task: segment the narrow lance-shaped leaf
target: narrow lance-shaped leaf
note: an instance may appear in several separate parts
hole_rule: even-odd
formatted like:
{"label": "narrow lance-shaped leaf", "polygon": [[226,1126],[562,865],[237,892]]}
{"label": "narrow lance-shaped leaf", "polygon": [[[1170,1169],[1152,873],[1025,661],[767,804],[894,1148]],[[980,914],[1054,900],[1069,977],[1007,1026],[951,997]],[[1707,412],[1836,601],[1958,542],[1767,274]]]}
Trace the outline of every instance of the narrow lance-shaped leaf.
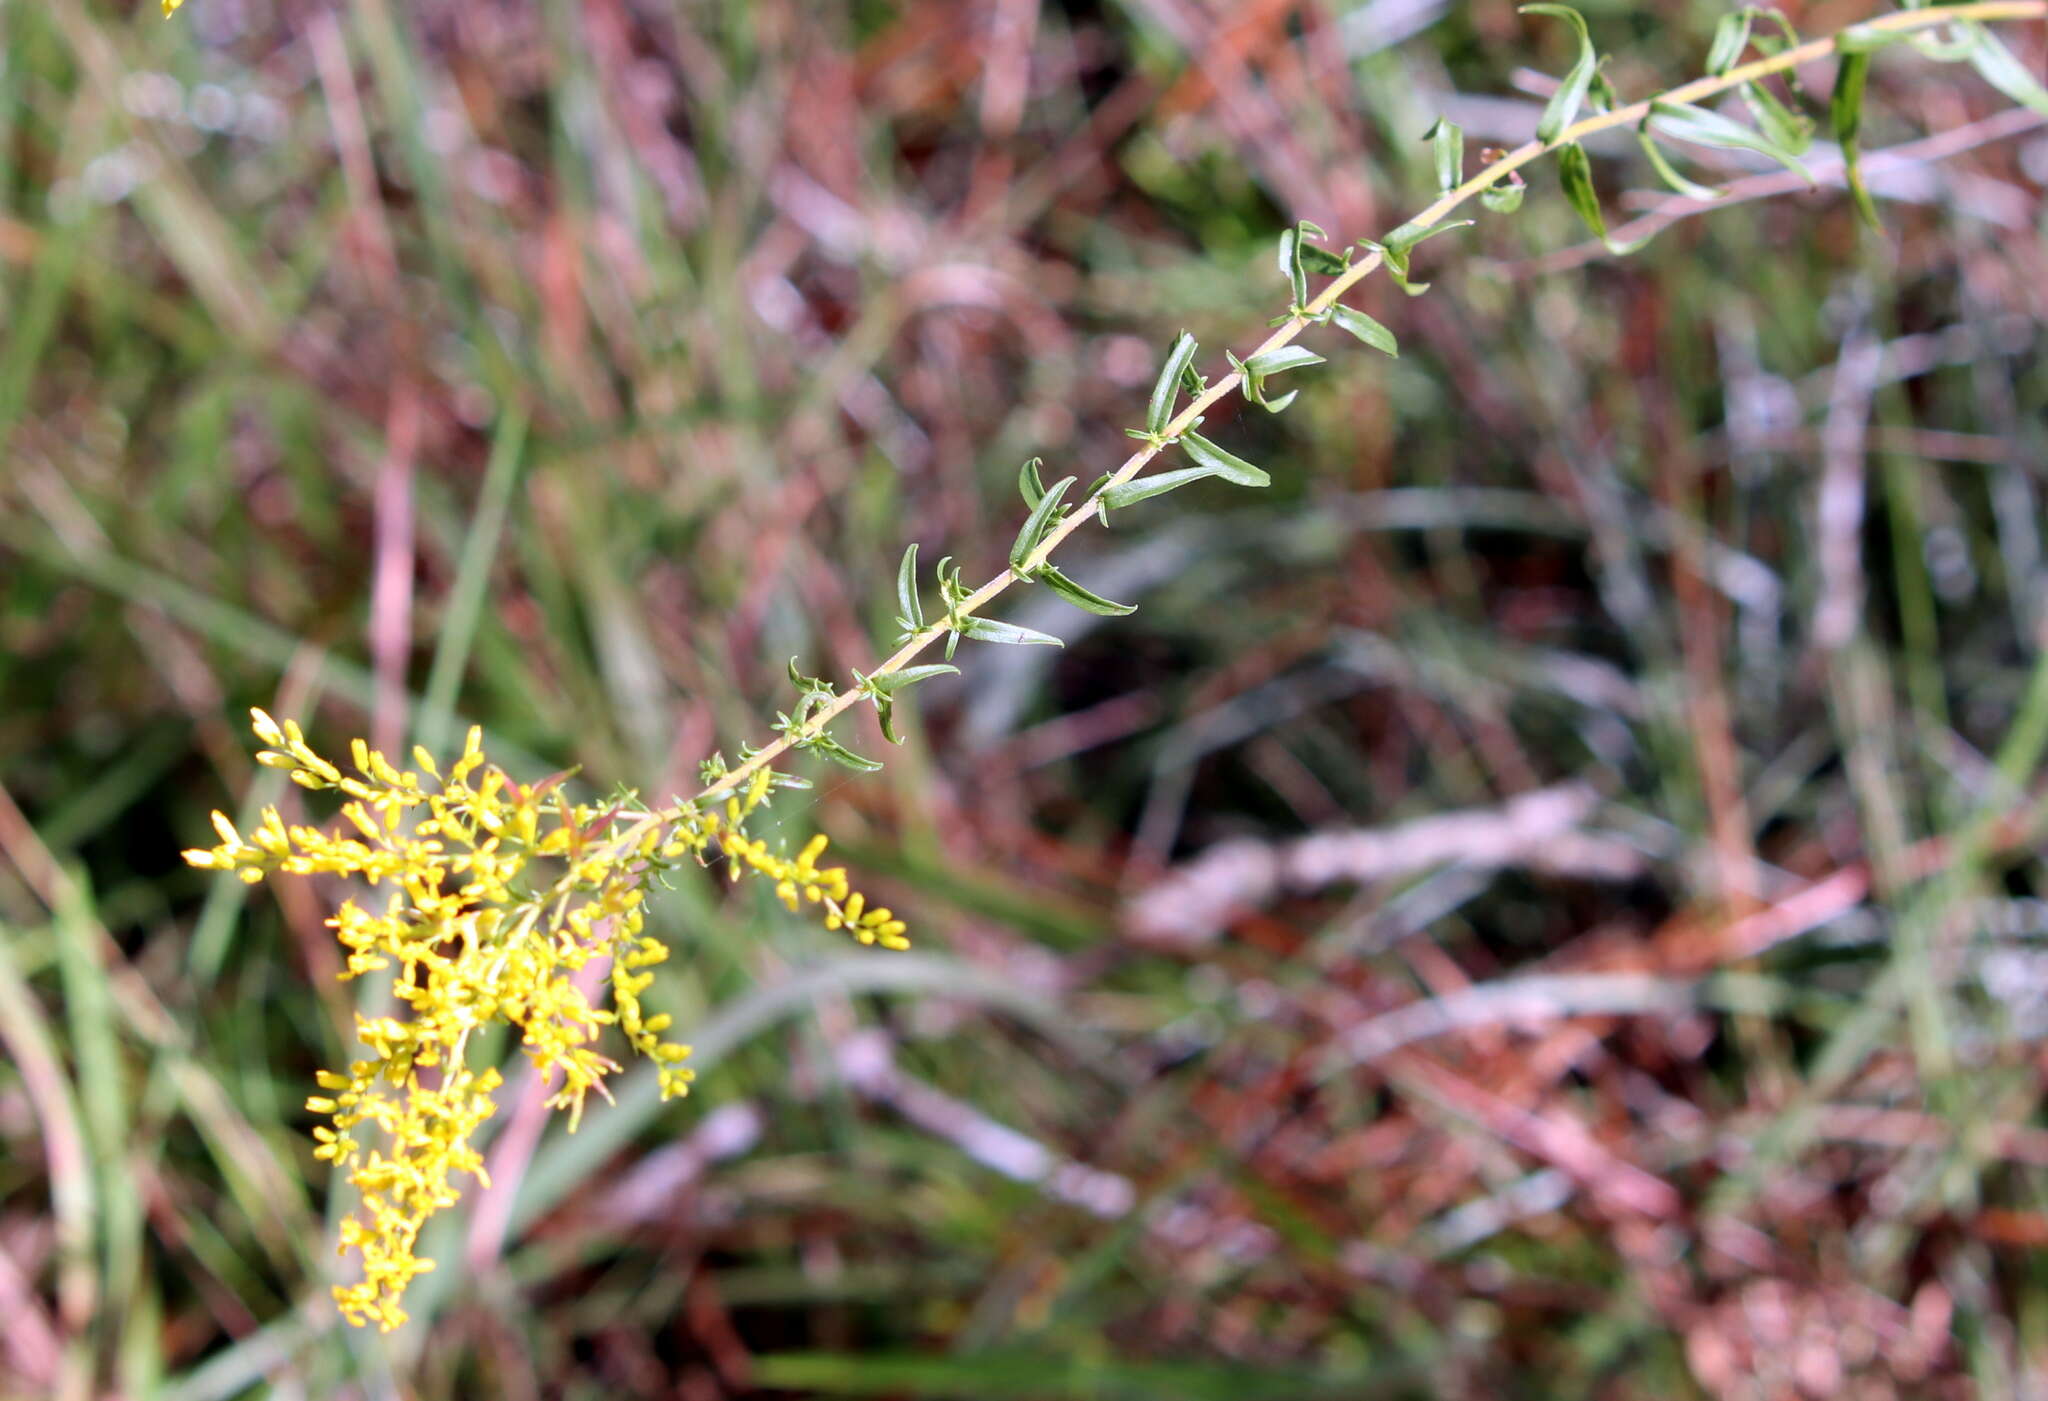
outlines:
{"label": "narrow lance-shaped leaf", "polygon": [[1146,424],[1148,433],[1161,434],[1172,419],[1174,406],[1183,375],[1197,348],[1194,336],[1183,330],[1173,343],[1148,403]]}
{"label": "narrow lance-shaped leaf", "polygon": [[1309,301],[1306,268],[1301,257],[1302,228],[1298,225],[1282,231],[1277,254],[1277,260],[1280,272],[1288,279],[1293,306],[1303,306]]}
{"label": "narrow lance-shaped leaf", "polygon": [[796,657],[792,656],[788,664],[787,673],[793,685],[804,695],[816,694],[833,695],[836,689],[832,683],[821,678],[807,676],[798,671]]}
{"label": "narrow lance-shaped leaf", "polygon": [[1368,315],[1346,305],[1339,304],[1332,307],[1332,319],[1335,324],[1365,344],[1390,356],[1398,358],[1398,341],[1389,329]]}
{"label": "narrow lance-shaped leaf", "polygon": [[1049,564],[1042,567],[1034,577],[1035,581],[1043,583],[1062,599],[1086,611],[1103,616],[1124,616],[1136,611],[1136,606],[1117,603],[1097,595],[1063,575],[1058,569]]}
{"label": "narrow lance-shaped leaf", "polygon": [[1104,502],[1101,494],[1114,477],[1114,473],[1106,473],[1099,476],[1087,489],[1086,500],[1093,503],[1099,521],[1105,528],[1109,525],[1108,514],[1109,508]]}
{"label": "narrow lance-shaped leaf", "polygon": [[874,706],[879,726],[886,741],[894,745],[900,745],[904,741],[894,730],[894,698],[886,693],[869,692],[867,697]]}
{"label": "narrow lance-shaped leaf", "polygon": [[1198,466],[1156,473],[1107,487],[1098,499],[1104,510],[1117,510],[1166,493],[1195,481],[1217,476],[1217,472],[1211,468]]}
{"label": "narrow lance-shaped leaf", "polygon": [[2008,98],[2036,112],[2048,115],[2048,90],[2002,42],[1981,26],[1970,22],[1961,26],[1969,44],[1968,57],[1981,76],[1993,87]]}
{"label": "narrow lance-shaped leaf", "polygon": [[1243,363],[1249,373],[1263,377],[1287,370],[1325,363],[1324,357],[1297,345],[1288,345],[1254,355]]}
{"label": "narrow lance-shaped leaf", "polygon": [[1591,231],[1616,255],[1625,255],[1642,246],[1644,240],[1621,244],[1609,236],[1597,194],[1593,184],[1589,159],[1582,146],[1574,141],[1558,151],[1560,179],[1568,201]]}
{"label": "narrow lance-shaped leaf", "polygon": [[1710,202],[1719,199],[1724,192],[1695,182],[1685,177],[1673,167],[1663,153],[1650,129],[1648,115],[1636,128],[1638,140],[1651,165],[1668,186],[1681,195],[1697,201]]}
{"label": "narrow lance-shaped leaf", "polygon": [[1580,55],[1548,103],[1538,123],[1537,139],[1547,145],[1557,140],[1561,132],[1576,119],[1597,67],[1597,56],[1584,18],[1577,10],[1561,4],[1542,3],[1519,6],[1519,13],[1544,15],[1565,19],[1573,28],[1579,41]]}
{"label": "narrow lance-shaped leaf", "polygon": [[[1802,113],[1791,110],[1759,81],[1742,84],[1741,96],[1764,135],[1779,146],[1795,155],[1804,153],[1810,148],[1814,127],[1812,121]],[[1765,54],[1776,54],[1800,42],[1797,30],[1783,13],[1774,7],[1752,7],[1750,14],[1776,25],[1778,36],[1758,36],[1756,46]],[[1796,98],[1800,92],[1797,69],[1787,69],[1783,76]]]}
{"label": "narrow lance-shaped leaf", "polygon": [[922,630],[925,626],[917,582],[916,565],[918,546],[914,543],[907,547],[899,566],[897,585],[900,613],[899,624],[912,633]]}
{"label": "narrow lance-shaped leaf", "polygon": [[955,652],[960,636],[958,610],[967,595],[967,591],[960,581],[960,569],[952,561],[952,556],[942,557],[934,570],[946,612],[945,626],[948,630],[944,650],[945,657],[950,662]]}
{"label": "narrow lance-shaped leaf", "polygon": [[1306,272],[1324,276],[1335,276],[1346,270],[1347,262],[1344,257],[1311,241],[1327,236],[1319,226],[1305,220],[1296,225],[1301,235],[1295,243],[1295,251]]}
{"label": "narrow lance-shaped leaf", "polygon": [[1648,120],[1657,132],[1675,139],[1721,149],[1747,149],[1767,156],[1785,166],[1810,184],[1814,183],[1812,175],[1791,151],[1775,140],[1707,109],[1653,100]]}
{"label": "narrow lance-shaped leaf", "polygon": [[1395,341],[1395,334],[1355,307],[1338,304],[1329,309],[1329,319],[1341,330],[1346,330],[1379,352],[1401,358],[1401,342]]}
{"label": "narrow lance-shaped leaf", "polygon": [[1015,538],[1009,556],[1010,566],[1020,577],[1024,577],[1025,560],[1041,543],[1054,526],[1061,500],[1076,478],[1069,476],[1058,481],[1045,491]]}
{"label": "narrow lance-shaped leaf", "polygon": [[870,773],[882,770],[882,762],[867,758],[851,751],[830,736],[821,732],[801,745],[802,749],[819,754],[832,761],[857,772]]}
{"label": "narrow lance-shaped leaf", "polygon": [[1241,366],[1249,391],[1248,396],[1271,412],[1280,412],[1294,397],[1293,390],[1279,400],[1269,401],[1265,398],[1265,381],[1269,376],[1288,370],[1324,363],[1324,358],[1302,347],[1291,345],[1253,356]]}
{"label": "narrow lance-shaped leaf", "polygon": [[1181,444],[1191,458],[1200,466],[1208,468],[1214,474],[1236,485],[1248,487],[1263,487],[1270,484],[1270,477],[1260,468],[1233,455],[1197,434],[1191,432],[1181,436]]}
{"label": "narrow lance-shaped leaf", "polygon": [[1401,290],[1411,296],[1419,296],[1428,290],[1431,284],[1411,281],[1409,271],[1412,248],[1440,234],[1472,225],[1473,220],[1461,220],[1433,226],[1422,226],[1412,221],[1397,228],[1383,242],[1361,241],[1363,246],[1380,253],[1389,276]]}
{"label": "narrow lance-shaped leaf", "polygon": [[1871,59],[1870,52],[1841,48],[1838,42],[1839,65],[1830,103],[1830,121],[1832,132],[1841,152],[1845,177],[1855,205],[1865,222],[1874,230],[1882,232],[1882,225],[1862,173],[1860,163],[1860,125],[1867,75]]}
{"label": "narrow lance-shaped leaf", "polygon": [[1707,75],[1719,76],[1735,66],[1748,42],[1754,12],[1747,7],[1734,13],[1724,16],[1718,23],[1705,65]]}
{"label": "narrow lance-shaped leaf", "polygon": [[942,664],[923,664],[903,668],[897,671],[866,678],[866,687],[887,694],[899,691],[941,675],[959,675],[958,668]]}
{"label": "narrow lance-shaped leaf", "polygon": [[1781,149],[1794,155],[1803,153],[1811,147],[1813,123],[1807,116],[1792,110],[1760,83],[1748,83],[1741,88],[1743,99],[1766,139]]}
{"label": "narrow lance-shaped leaf", "polygon": [[1020,493],[1028,509],[1035,509],[1044,494],[1044,487],[1040,476],[1041,458],[1033,457],[1025,462],[1020,469],[1018,479]]}
{"label": "narrow lance-shaped leaf", "polygon": [[959,618],[959,634],[972,640],[1015,645],[1035,644],[1040,645],[1063,646],[1063,642],[1058,638],[1030,628],[973,615]]}
{"label": "narrow lance-shaped leaf", "polygon": [[1268,398],[1263,378],[1249,372],[1245,363],[1238,360],[1234,353],[1226,350],[1225,354],[1233,369],[1240,377],[1242,392],[1247,400],[1271,413],[1277,414],[1289,406],[1298,395],[1298,391],[1290,391],[1276,399]]}
{"label": "narrow lance-shaped leaf", "polygon": [[1437,186],[1440,193],[1448,193],[1462,184],[1464,148],[1462,127],[1440,117],[1425,134],[1424,140],[1431,142]]}
{"label": "narrow lance-shaped leaf", "polygon": [[1327,276],[1340,274],[1347,269],[1347,259],[1310,241],[1324,237],[1324,231],[1312,222],[1303,220],[1281,233],[1276,259],[1280,272],[1288,280],[1292,297],[1291,308],[1304,307],[1310,299],[1307,278],[1310,272]]}
{"label": "narrow lance-shaped leaf", "polygon": [[937,675],[958,674],[958,668],[941,664],[928,664],[906,668],[895,672],[859,679],[860,686],[874,705],[884,737],[892,744],[902,744],[902,738],[896,734],[893,724],[895,693]]}
{"label": "narrow lance-shaped leaf", "polygon": [[1474,221],[1467,219],[1429,225],[1425,225],[1412,221],[1399,226],[1376,245],[1389,260],[1398,257],[1404,270],[1411,250],[1423,242],[1442,234],[1473,225]]}

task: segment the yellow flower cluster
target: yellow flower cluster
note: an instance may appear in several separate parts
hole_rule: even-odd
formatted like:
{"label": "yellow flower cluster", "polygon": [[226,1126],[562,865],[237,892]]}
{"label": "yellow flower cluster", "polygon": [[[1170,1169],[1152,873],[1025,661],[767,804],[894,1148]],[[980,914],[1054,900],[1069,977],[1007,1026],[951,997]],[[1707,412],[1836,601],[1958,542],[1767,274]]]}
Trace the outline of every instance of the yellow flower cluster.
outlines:
{"label": "yellow flower cluster", "polygon": [[[410,1280],[433,1265],[413,1252],[425,1218],[459,1199],[454,1173],[485,1178],[473,1135],[493,1113],[500,1073],[464,1062],[471,1033],[495,1021],[518,1028],[524,1052],[574,1129],[589,1090],[606,1094],[605,1077],[620,1066],[596,1047],[604,1027],[616,1025],[632,1048],[656,1064],[664,1098],[688,1092],[688,1046],[663,1039],[671,1018],[645,1012],[640,997],[671,950],[644,927],[646,884],[681,861],[725,858],[733,880],[747,874],[769,879],[788,908],[817,905],[826,926],[893,949],[907,947],[903,923],[850,890],[844,868],[819,868],[827,839],[815,836],[794,859],[772,852],[744,826],[770,794],[767,770],[711,812],[689,802],[655,813],[626,798],[602,805],[571,803],[558,778],[523,787],[485,761],[477,728],[445,775],[424,750],[414,749],[415,770],[401,770],[359,739],[352,744],[352,775],[312,751],[298,725],[252,711],[261,764],[283,770],[302,787],[343,793],[342,834],[286,823],[273,807],[245,837],[221,812],[212,815],[220,845],[184,853],[188,863],[257,881],[272,873],[349,877],[384,892],[381,911],[347,897],[327,922],[348,954],[344,978],[393,967],[402,1016],[357,1017],[356,1038],[367,1051],[342,1073],[323,1071],[307,1107],[332,1123],[315,1129],[316,1155],[348,1170],[363,1205],[342,1227],[340,1249],[360,1253],[364,1278],[334,1291],[348,1321],[393,1329],[406,1320],[399,1303]],[[594,1006],[578,985],[578,974],[595,959],[609,961],[610,1008]]]}

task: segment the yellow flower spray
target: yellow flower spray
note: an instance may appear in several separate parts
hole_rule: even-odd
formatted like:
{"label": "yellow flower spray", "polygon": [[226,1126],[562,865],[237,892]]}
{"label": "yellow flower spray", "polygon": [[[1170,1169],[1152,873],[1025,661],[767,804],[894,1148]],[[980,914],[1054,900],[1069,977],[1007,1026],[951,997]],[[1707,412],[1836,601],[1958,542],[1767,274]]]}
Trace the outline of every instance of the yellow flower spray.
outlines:
{"label": "yellow flower spray", "polygon": [[[665,1039],[670,1017],[645,1013],[640,997],[671,950],[645,928],[643,896],[650,881],[685,862],[727,858],[730,878],[765,877],[789,909],[816,906],[828,928],[848,928],[864,943],[905,949],[904,924],[850,890],[844,869],[819,867],[827,839],[817,835],[793,858],[773,852],[744,825],[768,801],[775,776],[763,766],[708,811],[689,800],[657,813],[628,798],[601,804],[571,803],[558,778],[523,787],[486,762],[477,728],[445,775],[426,751],[414,749],[416,771],[400,769],[359,739],[352,744],[352,776],[311,749],[297,725],[255,710],[253,731],[268,746],[257,758],[308,790],[340,790],[346,835],[286,824],[272,807],[246,837],[216,811],[217,847],[184,852],[188,863],[258,881],[268,874],[352,876],[383,892],[380,910],[346,898],[327,922],[349,955],[343,977],[394,967],[402,1016],[357,1019],[356,1038],[366,1050],[342,1072],[323,1071],[307,1108],[332,1122],[315,1130],[316,1155],[348,1170],[362,1207],[341,1226],[340,1247],[360,1253],[364,1278],[334,1291],[348,1321],[394,1329],[407,1318],[399,1304],[410,1281],[434,1263],[413,1253],[425,1219],[460,1198],[455,1173],[486,1180],[474,1134],[493,1113],[500,1073],[468,1065],[464,1051],[477,1028],[501,1021],[519,1030],[523,1051],[574,1128],[588,1091],[606,1094],[605,1077],[620,1066],[597,1046],[605,1027],[616,1026],[632,1049],[656,1063],[664,1098],[687,1093],[689,1046]],[[610,1006],[592,1006],[574,979],[592,959],[609,959]]]}

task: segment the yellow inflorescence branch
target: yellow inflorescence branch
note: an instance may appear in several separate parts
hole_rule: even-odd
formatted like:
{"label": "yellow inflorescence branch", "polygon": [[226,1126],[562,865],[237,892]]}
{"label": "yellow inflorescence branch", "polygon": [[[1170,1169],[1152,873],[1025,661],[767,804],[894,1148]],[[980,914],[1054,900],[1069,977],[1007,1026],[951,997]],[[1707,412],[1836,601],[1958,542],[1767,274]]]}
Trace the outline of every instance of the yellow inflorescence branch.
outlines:
{"label": "yellow inflorescence branch", "polygon": [[[345,898],[327,922],[348,955],[343,977],[392,968],[403,1015],[357,1019],[356,1036],[365,1053],[340,1072],[323,1071],[307,1108],[330,1121],[314,1130],[316,1155],[347,1170],[362,1206],[341,1228],[340,1249],[360,1253],[364,1277],[334,1292],[351,1323],[398,1327],[405,1287],[433,1263],[414,1254],[424,1220],[459,1199],[458,1174],[484,1179],[475,1131],[493,1113],[499,1072],[465,1064],[470,1033],[495,1021],[518,1029],[524,1053],[574,1127],[586,1097],[620,1066],[598,1047],[605,1028],[616,1025],[630,1049],[655,1062],[664,1098],[687,1093],[689,1046],[665,1039],[670,1017],[646,1012],[640,1000],[670,948],[645,928],[645,887],[664,870],[723,857],[733,878],[764,877],[791,911],[814,905],[824,925],[891,948],[907,948],[903,925],[886,909],[869,910],[841,867],[821,867],[823,835],[789,858],[746,832],[747,821],[770,797],[767,773],[708,812],[686,804],[659,816],[620,801],[602,805],[569,802],[558,779],[523,787],[486,761],[477,728],[446,773],[421,749],[407,771],[357,739],[349,773],[311,749],[297,724],[252,711],[254,732],[268,747],[257,758],[308,789],[342,794],[340,833],[285,822],[274,807],[245,835],[222,813],[213,814],[219,845],[184,853],[188,863],[258,881],[270,874],[360,879],[375,893],[364,903]],[[576,978],[594,960],[609,960],[610,1007],[592,1005]]]}

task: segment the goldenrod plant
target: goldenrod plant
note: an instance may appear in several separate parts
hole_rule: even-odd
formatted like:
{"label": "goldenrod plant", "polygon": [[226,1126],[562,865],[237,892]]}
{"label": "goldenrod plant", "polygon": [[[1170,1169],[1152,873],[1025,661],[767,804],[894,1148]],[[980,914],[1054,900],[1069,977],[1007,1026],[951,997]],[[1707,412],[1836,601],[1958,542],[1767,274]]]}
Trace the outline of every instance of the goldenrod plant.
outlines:
{"label": "goldenrod plant", "polygon": [[[478,729],[446,770],[421,749],[408,770],[355,740],[348,772],[313,749],[296,723],[253,712],[260,759],[306,789],[342,794],[338,832],[286,823],[274,807],[246,835],[216,812],[219,845],[185,853],[190,863],[257,881],[270,874],[358,878],[372,893],[344,901],[327,922],[347,952],[346,977],[391,968],[400,1015],[357,1018],[362,1056],[320,1077],[318,1155],[347,1171],[362,1208],[342,1226],[340,1245],[361,1255],[363,1277],[334,1291],[350,1322],[397,1328],[407,1284],[434,1263],[414,1253],[425,1220],[460,1197],[457,1176],[484,1177],[475,1133],[492,1114],[500,1071],[468,1060],[475,1033],[496,1022],[517,1028],[523,1050],[573,1128],[588,1095],[620,1067],[601,1046],[607,1027],[658,1066],[664,1096],[687,1092],[689,1046],[667,1039],[670,1018],[644,1012],[641,996],[672,949],[646,927],[645,892],[683,864],[721,862],[729,879],[766,879],[784,904],[884,949],[908,948],[905,923],[852,889],[843,868],[821,866],[827,838],[815,835],[791,856],[747,828],[781,788],[806,785],[775,765],[791,752],[809,752],[863,773],[882,767],[829,734],[836,718],[867,701],[893,741],[898,694],[953,668],[958,641],[1058,645],[1056,637],[984,615],[1010,586],[1037,582],[1075,606],[1106,616],[1132,612],[1061,573],[1051,557],[1078,528],[1201,478],[1261,488],[1269,475],[1196,431],[1227,394],[1278,414],[1296,395],[1272,392],[1273,378],[1324,362],[1296,340],[1312,327],[1334,326],[1388,356],[1399,353],[1394,333],[1341,299],[1377,268],[1416,296],[1411,257],[1422,241],[1461,226],[1448,216],[1476,198],[1487,212],[1511,214],[1525,198],[1524,168],[1556,152],[1564,195],[1598,238],[1609,239],[1582,140],[1600,130],[1632,128],[1655,172],[1684,195],[1715,195],[1674,168],[1660,141],[1758,151],[1798,171],[1818,124],[1760,81],[1833,54],[1838,68],[1827,116],[1857,208],[1875,220],[1856,160],[1867,65],[1878,50],[1904,42],[1936,61],[1968,60],[2002,94],[2048,114],[2048,92],[1982,23],[2048,16],[2048,0],[1984,0],[1887,14],[1825,38],[1802,41],[1777,11],[1745,9],[1722,22],[1702,77],[1654,97],[1624,103],[1608,82],[1582,16],[1562,4],[1523,7],[1573,28],[1578,56],[1544,109],[1536,139],[1511,151],[1487,151],[1469,176],[1460,128],[1442,121],[1430,129],[1439,198],[1390,233],[1333,251],[1320,228],[1302,222],[1280,235],[1277,263],[1290,297],[1267,338],[1212,382],[1196,369],[1197,342],[1185,332],[1170,346],[1130,457],[1077,494],[1075,475],[1047,483],[1035,457],[1018,474],[1026,515],[1001,574],[970,590],[952,557],[936,565],[938,608],[929,614],[914,543],[899,565],[897,650],[843,687],[789,668],[799,698],[764,744],[705,761],[700,792],[656,808],[627,792],[602,801],[571,800],[567,774],[526,785],[487,763]],[[594,962],[608,968],[609,1005],[595,1005],[577,981]],[[1755,124],[1698,104],[1737,92]],[[1187,463],[1147,473],[1170,450]],[[917,661],[940,642],[948,662]]]}
{"label": "goldenrod plant", "polygon": [[[561,775],[524,787],[486,761],[478,728],[445,773],[423,749],[405,771],[356,739],[349,774],[311,749],[298,725],[252,715],[261,764],[283,770],[302,788],[343,793],[344,836],[285,822],[273,806],[246,836],[216,812],[217,846],[185,852],[187,862],[256,881],[271,873],[359,878],[372,889],[372,909],[346,899],[327,922],[348,954],[343,977],[392,968],[405,1017],[357,1017],[356,1039],[368,1052],[338,1072],[324,1072],[307,1108],[332,1120],[314,1131],[317,1156],[348,1170],[363,1209],[342,1226],[341,1245],[362,1255],[364,1279],[334,1291],[348,1320],[393,1329],[406,1319],[399,1302],[412,1278],[433,1265],[413,1252],[423,1221],[460,1196],[452,1174],[485,1175],[471,1135],[492,1114],[500,1073],[465,1059],[473,1032],[495,1021],[519,1028],[522,1048],[574,1128],[589,1093],[620,1067],[594,1044],[608,1025],[657,1066],[664,1098],[687,1092],[689,1046],[665,1039],[671,1018],[642,1011],[641,995],[671,950],[645,927],[646,885],[681,863],[721,854],[731,875],[765,877],[792,910],[816,906],[829,928],[849,928],[864,942],[907,948],[903,923],[850,890],[843,868],[818,866],[827,838],[814,836],[793,859],[746,835],[745,822],[768,800],[772,777],[766,769],[721,804],[652,814],[628,796],[603,804],[570,802]],[[610,1008],[595,1007],[575,981],[586,965],[608,960]]]}

